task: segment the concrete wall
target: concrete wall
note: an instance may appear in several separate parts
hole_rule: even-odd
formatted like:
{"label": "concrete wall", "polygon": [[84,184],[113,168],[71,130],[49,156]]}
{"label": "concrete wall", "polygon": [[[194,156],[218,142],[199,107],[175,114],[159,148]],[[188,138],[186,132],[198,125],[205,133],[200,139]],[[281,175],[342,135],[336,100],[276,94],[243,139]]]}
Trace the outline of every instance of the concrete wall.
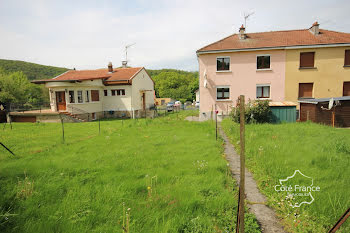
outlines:
{"label": "concrete wall", "polygon": [[145,91],[146,99],[146,109],[148,109],[153,106],[154,106],[155,102],[154,97],[155,99],[154,90],[154,84],[153,82],[145,70],[143,68],[132,80],[132,106],[133,110],[142,110],[142,91]]}
{"label": "concrete wall", "polygon": [[[104,89],[108,91],[108,96],[104,96],[104,92],[103,95],[103,110],[106,111],[130,111],[131,109],[131,103],[132,89],[131,85],[117,85],[113,86],[105,86]],[[124,89],[125,91],[125,95],[119,95],[118,97],[117,92],[115,96],[111,96],[111,90],[117,90],[120,89]]]}
{"label": "concrete wall", "polygon": [[[284,50],[271,50],[269,51],[235,52],[228,53],[204,54],[198,56],[200,81],[200,119],[207,118],[209,113],[214,109],[216,103],[219,113],[225,115],[236,102],[238,96],[242,94],[245,95],[246,99],[256,99],[256,86],[259,84],[270,84],[270,99],[273,101],[284,101],[285,71],[285,57],[286,55]],[[216,71],[216,58],[221,56],[230,56],[230,71],[228,72]],[[270,70],[257,70],[257,55],[265,55],[270,54]],[[230,100],[216,100],[216,86],[226,86],[230,87]],[[206,89],[204,86],[204,72],[206,69],[208,84]]]}
{"label": "concrete wall", "polygon": [[[350,81],[350,67],[344,67],[344,60],[345,50],[350,49],[350,47],[339,47],[337,48],[326,48],[308,49],[286,50],[286,65],[285,98],[286,101],[297,101],[298,99],[299,83],[313,83],[313,98],[339,97],[343,95],[343,81]],[[315,52],[315,65],[316,69],[299,69],[300,57],[300,52]]]}

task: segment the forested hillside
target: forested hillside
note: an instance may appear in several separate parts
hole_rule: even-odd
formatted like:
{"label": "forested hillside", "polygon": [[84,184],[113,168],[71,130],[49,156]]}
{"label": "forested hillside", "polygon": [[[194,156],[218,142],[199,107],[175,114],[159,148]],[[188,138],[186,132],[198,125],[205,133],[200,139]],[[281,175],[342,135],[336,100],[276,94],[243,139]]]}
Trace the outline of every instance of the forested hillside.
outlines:
{"label": "forested hillside", "polygon": [[5,72],[10,73],[20,71],[24,73],[29,80],[33,80],[53,78],[62,73],[63,73],[69,69],[65,68],[49,66],[48,66],[32,63],[23,61],[11,60],[0,59],[0,68],[2,68]]}

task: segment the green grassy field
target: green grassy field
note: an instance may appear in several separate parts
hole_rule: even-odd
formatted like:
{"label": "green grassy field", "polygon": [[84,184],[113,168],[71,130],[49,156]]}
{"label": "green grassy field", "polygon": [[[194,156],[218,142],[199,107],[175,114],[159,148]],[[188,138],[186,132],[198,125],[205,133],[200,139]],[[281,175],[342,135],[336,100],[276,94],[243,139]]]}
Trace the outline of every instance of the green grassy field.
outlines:
{"label": "green grassy field", "polygon": [[[14,123],[12,131],[7,125],[0,135],[0,141],[14,151],[17,157],[13,156],[0,147],[0,232],[126,232],[128,227],[130,232],[222,232],[231,231],[235,225],[237,202],[237,190],[234,181],[228,174],[221,141],[215,142],[214,124],[210,123],[187,122],[183,120],[187,112],[154,119],[101,121],[101,134],[98,133],[98,122],[78,123],[65,123],[65,144],[62,143],[61,125],[54,123]],[[261,232],[253,215],[246,214],[247,232]]]}
{"label": "green grassy field", "polygon": [[[250,171],[252,171],[261,191],[269,197],[269,205],[276,209],[288,230],[292,232],[326,232],[331,228],[350,205],[350,129],[334,129],[330,127],[312,123],[287,123],[285,124],[256,124],[246,125],[246,148],[247,166]],[[315,200],[310,205],[304,204],[299,208],[293,208],[289,206],[285,198],[285,194],[278,193],[274,190],[274,186],[278,184],[279,180],[292,175],[297,168],[304,174],[314,179],[314,186],[320,186],[320,192],[311,192]],[[234,123],[230,119],[226,119],[222,123],[224,130],[230,137],[234,145],[239,149],[239,125]],[[349,218],[339,232],[350,232],[350,223]]]}

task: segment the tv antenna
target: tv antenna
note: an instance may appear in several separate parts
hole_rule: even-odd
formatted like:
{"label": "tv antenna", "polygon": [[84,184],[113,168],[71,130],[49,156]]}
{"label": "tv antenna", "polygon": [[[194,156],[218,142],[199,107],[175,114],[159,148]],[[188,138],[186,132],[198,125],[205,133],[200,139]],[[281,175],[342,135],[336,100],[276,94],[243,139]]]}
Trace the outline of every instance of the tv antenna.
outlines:
{"label": "tv antenna", "polygon": [[127,58],[127,54],[128,48],[129,48],[137,43],[133,43],[133,44],[126,45],[125,48],[125,61],[127,62],[128,61]]}
{"label": "tv antenna", "polygon": [[246,22],[249,17],[255,13],[256,12],[253,12],[249,13],[244,13],[244,26],[246,29]]}

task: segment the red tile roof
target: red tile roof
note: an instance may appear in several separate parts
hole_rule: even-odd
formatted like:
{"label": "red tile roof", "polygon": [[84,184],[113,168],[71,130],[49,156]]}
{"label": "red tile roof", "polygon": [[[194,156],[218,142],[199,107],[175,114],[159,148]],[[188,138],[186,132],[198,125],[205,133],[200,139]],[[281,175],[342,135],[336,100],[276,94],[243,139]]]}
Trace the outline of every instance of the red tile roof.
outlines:
{"label": "red tile roof", "polygon": [[40,80],[36,80],[32,82],[37,83],[52,82],[59,81],[78,81],[98,79],[104,79],[105,83],[111,82],[115,83],[119,82],[123,82],[131,80],[135,75],[141,71],[145,67],[138,67],[134,68],[115,68],[112,73],[108,73],[108,69],[86,70],[70,70],[52,79]]}
{"label": "red tile roof", "polygon": [[338,44],[350,43],[350,33],[346,33],[326,30],[320,29],[320,34],[316,35],[312,33],[307,29],[300,30],[277,31],[254,33],[247,33],[247,38],[242,40],[240,39],[238,34],[234,34],[227,37],[223,39],[208,45],[198,50],[197,52],[224,50],[254,49],[261,48],[286,47],[295,46],[315,45]]}

